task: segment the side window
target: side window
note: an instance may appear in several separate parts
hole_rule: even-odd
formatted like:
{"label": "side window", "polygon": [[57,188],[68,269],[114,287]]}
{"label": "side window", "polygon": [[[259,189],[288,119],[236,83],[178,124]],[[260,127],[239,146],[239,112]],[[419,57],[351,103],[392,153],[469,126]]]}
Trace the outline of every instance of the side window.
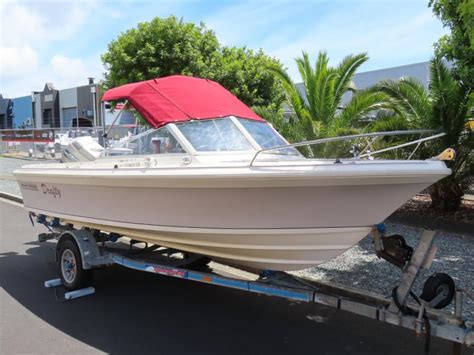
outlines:
{"label": "side window", "polygon": [[185,151],[176,139],[171,133],[166,126],[153,132],[146,136],[146,140],[144,149],[146,150],[148,154],[158,154],[181,153],[185,153]]}
{"label": "side window", "polygon": [[129,139],[125,139],[121,144],[120,142],[114,147],[119,148],[124,148],[130,152],[127,154],[138,155],[159,154],[182,153],[186,153],[186,152],[171,133],[166,126],[159,129],[151,130],[153,129],[140,133],[133,137],[131,131],[129,134]]}

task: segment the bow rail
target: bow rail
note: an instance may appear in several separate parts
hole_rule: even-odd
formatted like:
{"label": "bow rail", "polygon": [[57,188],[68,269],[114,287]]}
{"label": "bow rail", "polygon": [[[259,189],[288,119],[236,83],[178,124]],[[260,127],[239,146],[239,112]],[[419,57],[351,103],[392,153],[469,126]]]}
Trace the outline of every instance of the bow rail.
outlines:
{"label": "bow rail", "polygon": [[[293,148],[312,145],[318,145],[326,143],[341,141],[345,141],[360,138],[377,138],[383,136],[389,136],[408,135],[440,132],[435,130],[406,130],[404,131],[397,131],[377,132],[343,136],[318,139],[283,145],[259,149],[254,155],[250,162],[249,166],[252,167],[259,155],[264,152],[287,148]],[[446,133],[442,132],[428,137],[422,138],[394,146],[370,152],[364,153],[370,146],[373,142],[369,143],[360,154],[354,154],[354,158],[358,159],[380,153],[389,151],[416,144],[415,151],[421,143],[439,138],[446,135]],[[413,155],[414,151],[413,151],[409,158]]]}

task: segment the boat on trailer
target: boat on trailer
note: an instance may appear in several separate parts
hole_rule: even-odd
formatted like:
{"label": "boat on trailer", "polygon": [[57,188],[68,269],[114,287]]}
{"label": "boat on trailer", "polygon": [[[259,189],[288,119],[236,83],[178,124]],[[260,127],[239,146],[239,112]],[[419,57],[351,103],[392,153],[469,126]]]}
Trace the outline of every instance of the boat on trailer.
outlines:
{"label": "boat on trailer", "polygon": [[[414,195],[449,174],[450,170],[441,159],[415,160],[383,160],[373,159],[377,152],[362,151],[350,159],[307,159],[295,148],[359,138],[374,139],[381,136],[420,133],[414,131],[373,133],[290,144],[269,124],[224,88],[213,81],[183,76],[169,77],[130,84],[108,90],[103,97],[104,101],[126,100],[127,105],[132,105],[153,128],[125,143],[135,152],[128,156],[106,156],[88,161],[25,166],[13,172],[22,191],[25,208],[32,213],[55,218],[62,224],[126,236],[134,240],[208,257],[227,263],[260,270],[290,271],[312,267],[338,256],[368,234],[373,226],[383,220]],[[441,136],[436,135],[400,145],[416,144]]]}

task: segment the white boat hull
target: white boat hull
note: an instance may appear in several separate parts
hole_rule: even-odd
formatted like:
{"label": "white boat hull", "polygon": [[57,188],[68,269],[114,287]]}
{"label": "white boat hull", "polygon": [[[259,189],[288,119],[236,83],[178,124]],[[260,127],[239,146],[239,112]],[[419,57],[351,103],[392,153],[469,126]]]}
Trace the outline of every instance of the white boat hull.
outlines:
{"label": "white boat hull", "polygon": [[162,169],[90,169],[51,169],[25,168],[15,172],[21,188],[26,209],[36,213],[59,218],[80,225],[118,233],[138,240],[205,255],[231,263],[260,269],[283,270],[298,270],[323,263],[342,253],[368,234],[373,225],[381,222],[408,199],[434,182],[449,173],[442,162],[379,165],[369,162],[363,171],[357,166],[313,166],[246,168],[239,167],[217,170],[187,168],[187,176]]}

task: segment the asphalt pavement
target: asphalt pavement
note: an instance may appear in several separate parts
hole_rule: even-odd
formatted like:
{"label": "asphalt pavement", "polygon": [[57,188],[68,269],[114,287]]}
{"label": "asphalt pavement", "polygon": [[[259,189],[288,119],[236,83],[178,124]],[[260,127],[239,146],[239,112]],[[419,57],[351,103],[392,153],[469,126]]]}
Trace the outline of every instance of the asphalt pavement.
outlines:
{"label": "asphalt pavement", "polygon": [[[114,267],[94,272],[95,295],[63,303],[53,289],[43,288],[43,281],[58,277],[54,260],[54,242],[38,243],[35,236],[45,228],[31,225],[26,212],[20,206],[0,201],[0,354],[204,354],[423,354],[424,337],[415,337],[413,332],[334,309],[314,304],[295,303],[282,299],[256,295],[234,290]],[[430,354],[449,354],[453,346],[448,342],[433,337]],[[473,354],[472,349],[463,349],[463,354]]]}

